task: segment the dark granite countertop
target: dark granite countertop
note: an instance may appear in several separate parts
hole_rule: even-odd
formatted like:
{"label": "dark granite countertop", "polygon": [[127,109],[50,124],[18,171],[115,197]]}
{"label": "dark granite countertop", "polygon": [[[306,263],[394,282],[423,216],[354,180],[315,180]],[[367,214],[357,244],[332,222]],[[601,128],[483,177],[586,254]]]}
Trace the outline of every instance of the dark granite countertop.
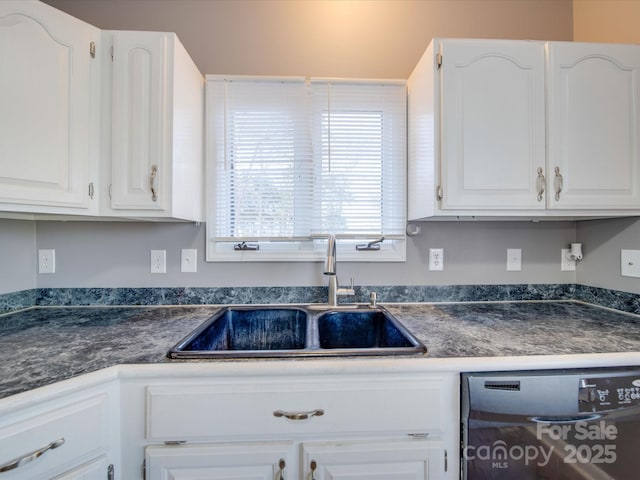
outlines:
{"label": "dark granite countertop", "polygon": [[[57,307],[33,308],[0,317],[0,394],[1,398],[114,365],[171,362],[166,356],[167,350],[216,311],[218,307],[194,306],[166,307],[120,307]],[[628,352],[640,351],[640,316],[622,313],[576,302],[553,302],[471,303],[447,304],[398,304],[386,306],[429,350],[425,358],[448,358]]]}

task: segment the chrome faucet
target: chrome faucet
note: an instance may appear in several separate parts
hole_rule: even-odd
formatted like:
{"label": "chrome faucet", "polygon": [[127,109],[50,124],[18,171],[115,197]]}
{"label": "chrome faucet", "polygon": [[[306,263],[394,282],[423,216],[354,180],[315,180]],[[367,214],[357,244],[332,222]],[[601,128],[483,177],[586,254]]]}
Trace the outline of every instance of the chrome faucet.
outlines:
{"label": "chrome faucet", "polygon": [[329,276],[328,291],[328,306],[334,306],[338,305],[337,298],[340,296],[346,296],[355,295],[355,292],[353,288],[353,277],[351,280],[351,288],[345,288],[339,287],[338,283],[336,267],[336,244],[335,235],[331,234],[328,236],[327,255],[324,274],[325,275]]}

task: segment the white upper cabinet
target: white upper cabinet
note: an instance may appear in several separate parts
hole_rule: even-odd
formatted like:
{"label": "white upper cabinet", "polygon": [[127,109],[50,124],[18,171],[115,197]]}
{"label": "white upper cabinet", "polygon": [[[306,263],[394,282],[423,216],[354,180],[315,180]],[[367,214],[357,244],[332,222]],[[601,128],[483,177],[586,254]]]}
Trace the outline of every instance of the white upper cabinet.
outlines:
{"label": "white upper cabinet", "polygon": [[552,42],[547,45],[549,63],[548,76],[549,105],[548,118],[548,146],[549,207],[554,209],[585,208],[639,209],[640,202],[640,46]]}
{"label": "white upper cabinet", "polygon": [[97,186],[99,144],[100,62],[95,57],[96,46],[100,39],[100,30],[43,3],[28,0],[14,1],[0,1],[0,210],[39,213],[93,214],[97,212],[97,201],[94,197],[94,190]]}
{"label": "white upper cabinet", "polygon": [[545,167],[544,68],[544,49],[541,43],[510,41],[452,40],[439,42],[439,52],[444,60],[440,68],[442,143],[441,147],[442,209],[544,209],[544,203],[536,190],[537,171]]}
{"label": "white upper cabinet", "polygon": [[111,134],[109,138],[111,149],[111,167],[107,174],[110,179],[108,207],[102,212],[107,215],[164,218],[200,221],[203,216],[203,135],[204,79],[174,33],[111,31],[104,34],[111,42],[111,63],[105,83],[111,82]]}
{"label": "white upper cabinet", "polygon": [[409,154],[409,220],[436,217],[565,217],[572,218],[640,214],[640,130],[638,123],[640,108],[640,46],[499,40],[434,39],[408,81]]}

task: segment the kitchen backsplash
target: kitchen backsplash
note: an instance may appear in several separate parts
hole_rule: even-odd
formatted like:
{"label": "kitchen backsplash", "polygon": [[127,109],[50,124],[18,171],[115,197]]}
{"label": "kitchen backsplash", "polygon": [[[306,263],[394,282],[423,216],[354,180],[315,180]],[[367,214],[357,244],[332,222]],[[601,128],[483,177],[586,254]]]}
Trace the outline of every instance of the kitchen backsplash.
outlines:
{"label": "kitchen backsplash", "polygon": [[[327,287],[235,287],[213,288],[188,287],[184,288],[39,288],[0,295],[0,314],[35,306],[95,306],[118,305],[199,305],[222,304],[275,304],[322,303],[327,301]],[[376,292],[379,303],[463,302],[497,301],[568,300],[576,300],[631,313],[640,314],[640,295],[624,292],[575,284],[515,284],[509,285],[374,286],[356,286],[354,302],[367,303],[371,292]]]}

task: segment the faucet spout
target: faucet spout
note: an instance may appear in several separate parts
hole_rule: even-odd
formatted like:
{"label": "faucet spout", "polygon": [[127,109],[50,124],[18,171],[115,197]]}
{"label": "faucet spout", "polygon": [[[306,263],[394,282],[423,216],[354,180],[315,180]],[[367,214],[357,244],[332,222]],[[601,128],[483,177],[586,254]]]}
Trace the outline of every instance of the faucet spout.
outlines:
{"label": "faucet spout", "polygon": [[324,275],[336,275],[336,252],[335,235],[331,234],[328,237],[327,252]]}
{"label": "faucet spout", "polygon": [[340,296],[356,295],[353,287],[353,278],[351,282],[351,288],[342,288],[338,286],[337,271],[336,246],[335,235],[331,234],[328,236],[327,255],[324,274],[325,275],[329,276],[328,289],[328,306],[338,306],[337,298]]}

